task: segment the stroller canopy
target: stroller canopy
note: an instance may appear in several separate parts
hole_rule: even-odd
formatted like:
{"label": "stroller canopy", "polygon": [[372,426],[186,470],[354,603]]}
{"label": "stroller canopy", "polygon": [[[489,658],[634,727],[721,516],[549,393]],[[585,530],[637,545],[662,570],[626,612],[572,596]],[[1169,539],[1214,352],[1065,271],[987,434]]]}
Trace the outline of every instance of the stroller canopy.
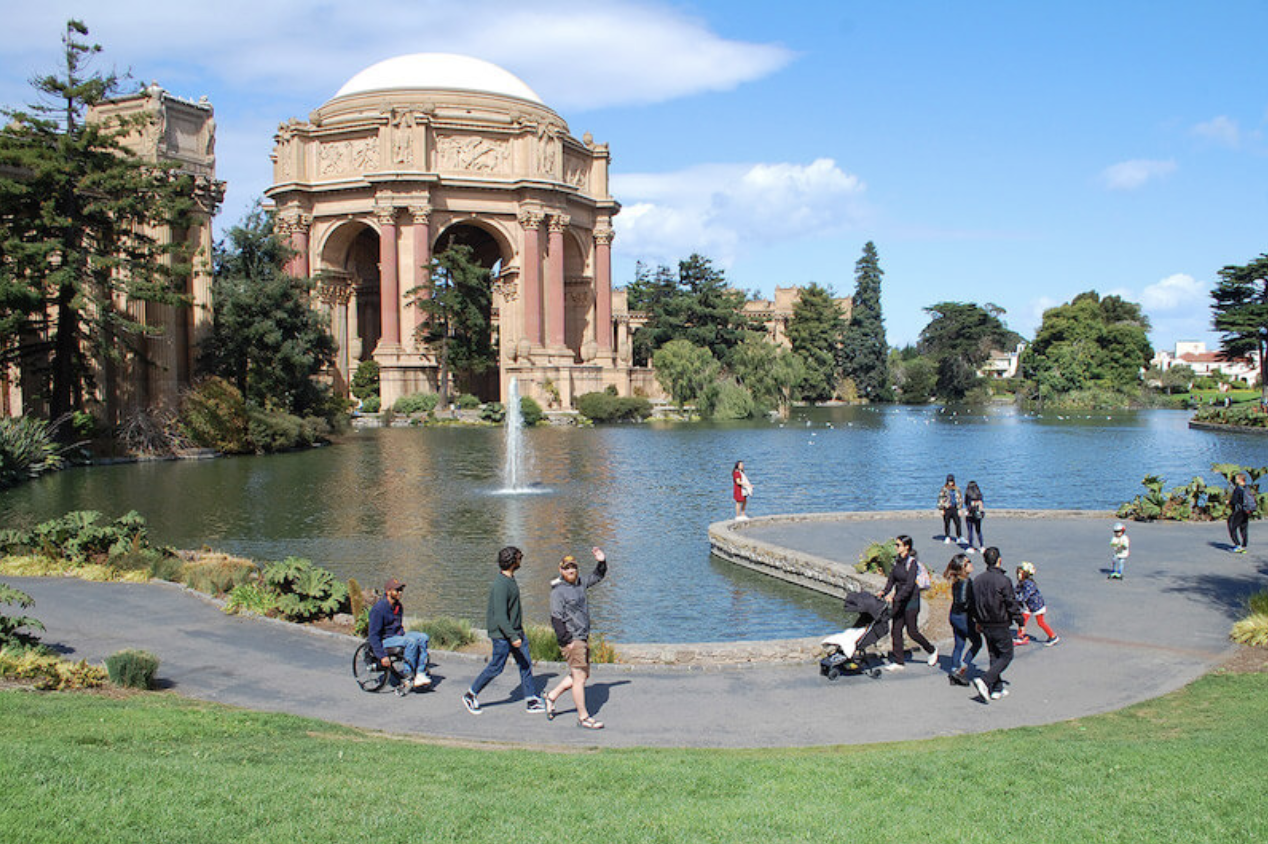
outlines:
{"label": "stroller canopy", "polygon": [[887,603],[870,592],[862,591],[856,591],[847,595],[844,600],[844,608],[846,612],[862,614],[868,616],[873,620],[881,619],[888,609]]}

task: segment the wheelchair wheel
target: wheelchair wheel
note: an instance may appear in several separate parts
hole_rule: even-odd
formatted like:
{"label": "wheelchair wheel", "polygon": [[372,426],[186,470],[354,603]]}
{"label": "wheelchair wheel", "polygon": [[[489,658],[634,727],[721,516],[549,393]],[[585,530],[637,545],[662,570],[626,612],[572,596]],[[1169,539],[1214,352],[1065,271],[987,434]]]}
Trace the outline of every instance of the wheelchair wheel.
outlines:
{"label": "wheelchair wheel", "polygon": [[385,685],[388,679],[388,673],[375,657],[368,643],[362,643],[357,649],[353,658],[353,674],[356,681],[363,690],[370,692],[377,692]]}

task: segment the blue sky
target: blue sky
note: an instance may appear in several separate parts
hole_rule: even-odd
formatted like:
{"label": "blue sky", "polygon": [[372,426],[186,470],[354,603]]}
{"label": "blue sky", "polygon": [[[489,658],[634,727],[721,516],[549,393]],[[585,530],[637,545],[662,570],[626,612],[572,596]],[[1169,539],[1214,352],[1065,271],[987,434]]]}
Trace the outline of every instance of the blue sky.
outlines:
{"label": "blue sky", "polygon": [[226,0],[215,4],[158,4],[126,0],[52,0],[34,5],[5,0],[0,37],[0,105],[17,106],[30,102],[29,76],[56,69],[64,20],[80,16],[105,48],[102,61],[189,99],[207,95],[216,108],[218,174],[230,184],[219,227],[234,224],[269,182],[272,135],[279,121],[308,115],[360,69],[399,54],[436,51],[466,53],[498,64],[521,77],[580,134],[588,131],[612,148],[613,193],[623,205],[614,246],[614,281],[627,283],[637,261],[671,263],[696,250],[714,259],[735,286],[769,295],[774,287],[817,281],[844,296],[853,290],[853,267],[866,240],[876,242],[885,276],[882,302],[891,344],[913,342],[928,319],[922,308],[944,299],[998,304],[1011,327],[1031,337],[1044,309],[1091,288],[1142,302],[1153,323],[1154,346],[1169,349],[1177,339],[1216,340],[1209,330],[1209,291],[1220,267],[1268,252],[1268,68],[1261,37],[1268,29],[1268,4],[1261,2],[901,2],[645,2],[363,1],[353,4]]}

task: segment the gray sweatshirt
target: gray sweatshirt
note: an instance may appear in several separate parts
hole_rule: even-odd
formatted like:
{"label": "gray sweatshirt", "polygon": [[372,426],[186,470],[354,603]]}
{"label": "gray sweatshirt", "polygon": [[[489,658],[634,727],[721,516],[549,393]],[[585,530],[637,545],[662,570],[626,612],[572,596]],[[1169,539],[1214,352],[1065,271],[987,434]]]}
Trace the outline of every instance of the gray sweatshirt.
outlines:
{"label": "gray sweatshirt", "polygon": [[550,607],[551,621],[560,647],[565,646],[575,639],[588,639],[590,630],[590,619],[586,590],[600,582],[606,576],[607,564],[606,559],[597,563],[595,569],[588,575],[582,576],[574,583],[569,583],[561,577],[551,581]]}

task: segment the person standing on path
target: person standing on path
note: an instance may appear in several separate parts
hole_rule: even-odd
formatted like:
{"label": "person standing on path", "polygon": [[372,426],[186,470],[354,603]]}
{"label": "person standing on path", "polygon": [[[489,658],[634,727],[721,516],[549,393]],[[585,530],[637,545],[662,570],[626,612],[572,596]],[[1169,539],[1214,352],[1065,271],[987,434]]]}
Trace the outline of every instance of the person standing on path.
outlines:
{"label": "person standing on path", "polygon": [[1113,526],[1113,535],[1111,539],[1112,567],[1108,579],[1122,579],[1124,565],[1130,554],[1130,541],[1123,523],[1119,522]]}
{"label": "person standing on path", "polygon": [[920,568],[911,538],[905,534],[895,538],[897,556],[884,588],[878,595],[883,601],[892,590],[892,624],[890,661],[884,668],[890,671],[904,670],[905,659],[904,626],[910,634],[913,641],[921,646],[929,655],[927,662],[931,667],[937,664],[938,650],[919,631],[917,621],[920,608],[920,591],[917,584],[917,575]]}
{"label": "person standing on path", "polygon": [[498,556],[499,575],[495,578],[490,590],[487,609],[486,622],[492,645],[492,654],[486,666],[462,697],[463,706],[474,715],[481,712],[478,696],[485,686],[504,670],[508,656],[513,657],[519,669],[523,696],[529,713],[545,712],[545,707],[537,693],[527,639],[523,629],[519,587],[514,577],[522,562],[522,552],[513,545],[501,549]]}
{"label": "person standing on path", "polygon": [[[951,605],[948,619],[954,635],[954,646],[951,655],[949,676],[957,685],[968,685],[967,675],[975,657],[982,647],[982,639],[973,615],[973,583],[971,576],[973,569],[972,561],[964,554],[957,554],[950,561],[944,572],[944,578],[949,581],[951,588]],[[969,647],[965,655],[966,642]],[[961,664],[962,654],[965,658]]]}
{"label": "person standing on path", "polygon": [[[984,499],[977,482],[971,480],[964,491],[965,518],[967,533],[968,552],[972,553],[985,547],[981,529],[982,520],[985,514]],[[974,539],[975,532],[977,539],[975,544]]]}
{"label": "person standing on path", "polygon": [[1229,536],[1233,543],[1233,553],[1246,553],[1248,542],[1248,522],[1257,509],[1256,496],[1247,487],[1247,475],[1239,471],[1234,478],[1234,486],[1230,502],[1230,511],[1227,522]]}
{"label": "person standing on path", "polygon": [[753,486],[744,471],[744,465],[742,460],[736,462],[732,472],[733,484],[733,497],[735,502],[736,520],[749,520],[746,513],[747,501],[753,491]]}
{"label": "person standing on path", "polygon": [[1015,589],[1015,595],[1023,610],[1023,619],[1014,641],[1014,645],[1023,645],[1031,643],[1025,630],[1033,614],[1038,626],[1047,634],[1048,639],[1045,645],[1050,647],[1059,643],[1060,637],[1056,635],[1046,621],[1046,603],[1034,580],[1036,571],[1033,563],[1022,561],[1016,569],[1017,583]]}
{"label": "person standing on path", "polygon": [[[955,482],[954,475],[948,474],[944,485],[939,492],[937,503],[937,507],[941,513],[944,531],[944,543],[949,544],[953,542],[959,543],[962,530],[959,510],[961,502],[961,493]],[[950,530],[952,523],[954,523],[955,529],[954,540]]]}
{"label": "person standing on path", "polygon": [[585,696],[585,685],[590,672],[589,649],[590,619],[587,596],[587,590],[602,581],[607,571],[607,559],[602,549],[596,547],[591,549],[597,563],[595,569],[584,578],[580,577],[578,563],[572,555],[565,556],[560,563],[560,577],[552,582],[550,598],[551,623],[569,672],[544,698],[548,721],[555,718],[555,703],[564,692],[571,690],[578,717],[578,727],[594,730],[603,729],[604,723],[591,717],[587,708]]}
{"label": "person standing on path", "polygon": [[384,589],[385,596],[374,604],[368,616],[367,639],[371,650],[382,666],[391,672],[391,662],[386,649],[392,647],[402,647],[404,651],[404,662],[410,673],[401,679],[415,689],[427,688],[433,682],[426,672],[429,638],[427,634],[419,631],[405,631],[403,627],[403,606],[400,599],[406,584],[393,577],[386,582]]}
{"label": "person standing on path", "polygon": [[1021,624],[1024,616],[1016,599],[1013,585],[1002,568],[999,549],[992,546],[985,549],[982,555],[987,569],[974,580],[973,597],[973,611],[990,656],[990,666],[983,676],[972,679],[973,685],[984,702],[999,699],[1008,694],[1001,676],[1012,660],[1014,652],[1011,623]]}

